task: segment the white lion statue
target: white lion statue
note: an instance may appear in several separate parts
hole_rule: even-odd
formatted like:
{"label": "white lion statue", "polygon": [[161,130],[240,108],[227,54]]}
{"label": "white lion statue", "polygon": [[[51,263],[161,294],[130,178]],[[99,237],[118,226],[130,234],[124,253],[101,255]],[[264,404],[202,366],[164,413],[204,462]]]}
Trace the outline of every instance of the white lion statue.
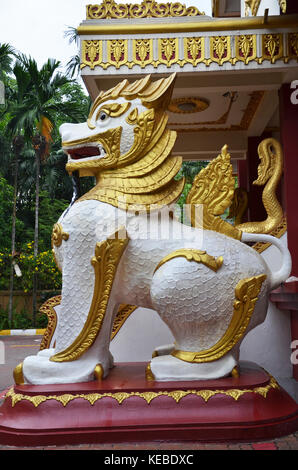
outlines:
{"label": "white lion statue", "polygon": [[[120,305],[125,304],[155,309],[175,337],[175,344],[158,347],[146,369],[148,379],[159,381],[182,381],[221,378],[237,372],[240,343],[248,331],[264,321],[267,311],[268,293],[288,278],[291,268],[291,259],[288,251],[278,239],[269,235],[247,233],[221,219],[220,215],[231,202],[234,190],[234,182],[227,148],[198,175],[188,196],[190,225],[181,223],[173,213],[173,205],[182,193],[185,183],[183,179],[175,179],[182,163],[182,157],[170,155],[176,139],[176,133],[167,128],[167,111],[176,77],[172,75],[152,82],[150,75],[131,84],[126,80],[98,96],[93,105],[87,122],[80,124],[63,124],[60,129],[64,150],[68,155],[67,172],[96,177],[96,185],[67,209],[54,226],[52,241],[56,261],[62,272],[62,295],[55,345],[27,358],[15,370],[16,382],[38,384],[73,383],[105,378],[114,364],[109,349],[112,327]],[[260,241],[275,244],[282,253],[282,265],[278,272],[272,273],[259,253],[245,242]],[[279,151],[277,143],[271,141],[264,144],[264,155],[274,154],[274,149]]]}

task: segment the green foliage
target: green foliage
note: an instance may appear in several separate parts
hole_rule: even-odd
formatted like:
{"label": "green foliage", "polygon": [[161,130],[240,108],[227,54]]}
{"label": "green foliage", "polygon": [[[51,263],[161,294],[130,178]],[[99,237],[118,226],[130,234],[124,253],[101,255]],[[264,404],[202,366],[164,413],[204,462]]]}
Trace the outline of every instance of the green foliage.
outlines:
{"label": "green foliage", "polygon": [[[33,276],[34,272],[38,273],[38,290],[46,290],[59,291],[61,288],[61,274],[57,267],[51,250],[39,252],[38,256],[34,259],[33,248],[34,242],[28,242],[23,248],[23,249],[14,259],[21,271],[22,275],[21,277],[14,276],[14,288],[17,290],[22,290],[26,293],[31,292],[33,285]],[[10,271],[11,255],[8,250],[0,250],[0,290],[9,290],[9,275]]]}
{"label": "green foliage", "polygon": [[187,161],[183,162],[180,170],[176,176],[176,179],[181,179],[183,176],[185,179],[185,185],[182,193],[177,203],[179,207],[179,214],[177,213],[177,217],[179,217],[181,222],[189,224],[191,222],[186,219],[187,215],[184,207],[186,203],[186,199],[189,192],[192,186],[195,176],[204,168],[208,165],[209,161],[202,161]]}
{"label": "green foliage", "polygon": [[[51,237],[53,225],[56,223],[58,218],[62,214],[69,204],[68,201],[63,200],[51,199],[46,191],[42,191],[40,195],[39,220],[39,251],[48,251],[51,245]],[[23,212],[20,211],[24,225],[23,234],[25,240],[34,240],[34,206],[31,205],[24,208]],[[22,251],[27,252],[28,243],[21,246]]]}
{"label": "green foliage", "polygon": [[[10,326],[8,319],[8,310],[0,307],[0,330],[15,329],[28,329],[33,328],[32,318],[28,314],[24,308],[20,313],[17,313],[15,307],[13,310],[12,322]],[[48,323],[47,315],[43,314],[39,314],[36,319],[36,323],[34,328],[46,328]]]}
{"label": "green foliage", "polygon": [[[12,213],[13,189],[7,182],[7,180],[0,175],[0,228],[1,226],[0,235],[0,250],[3,251],[9,250],[11,246]],[[16,221],[16,230],[19,232],[23,230],[24,225],[22,221],[17,218]]]}
{"label": "green foliage", "polygon": [[8,319],[8,314],[7,310],[4,309],[0,307],[0,330],[5,330],[10,328],[9,322]]}

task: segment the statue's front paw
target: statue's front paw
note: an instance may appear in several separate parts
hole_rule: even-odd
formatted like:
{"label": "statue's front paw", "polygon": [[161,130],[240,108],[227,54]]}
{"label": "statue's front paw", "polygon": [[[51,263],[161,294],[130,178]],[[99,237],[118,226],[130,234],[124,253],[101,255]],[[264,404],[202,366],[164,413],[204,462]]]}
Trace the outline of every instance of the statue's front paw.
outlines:
{"label": "statue's front paw", "polygon": [[175,349],[175,345],[173,344],[169,344],[167,345],[163,345],[158,347],[154,350],[152,354],[152,358],[159,356],[162,356],[171,354],[174,349]]}

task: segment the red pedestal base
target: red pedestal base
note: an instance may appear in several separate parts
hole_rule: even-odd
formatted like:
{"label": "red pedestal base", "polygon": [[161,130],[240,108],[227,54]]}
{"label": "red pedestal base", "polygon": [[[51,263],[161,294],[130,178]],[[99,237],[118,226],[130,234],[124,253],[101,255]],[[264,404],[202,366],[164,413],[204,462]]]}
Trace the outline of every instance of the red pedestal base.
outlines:
{"label": "red pedestal base", "polygon": [[22,446],[34,446],[114,442],[130,442],[159,440],[220,442],[235,441],[247,441],[268,439],[290,434],[298,429],[298,412],[296,403],[264,370],[252,363],[241,363],[240,368],[240,377],[229,377],[224,379],[192,382],[147,382],[145,378],[145,364],[139,363],[122,364],[115,365],[109,377],[101,382],[40,386],[24,385],[15,387],[8,392],[4,403],[0,409],[0,443],[5,445]]}

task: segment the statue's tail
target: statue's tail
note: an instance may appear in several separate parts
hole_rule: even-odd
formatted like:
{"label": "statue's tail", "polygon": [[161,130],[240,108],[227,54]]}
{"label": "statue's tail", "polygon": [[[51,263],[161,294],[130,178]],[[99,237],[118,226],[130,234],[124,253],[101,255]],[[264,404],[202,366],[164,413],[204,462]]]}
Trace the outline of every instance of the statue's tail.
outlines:
{"label": "statue's tail", "polygon": [[283,244],[281,240],[275,237],[270,235],[260,234],[242,233],[241,242],[260,242],[269,243],[275,246],[280,251],[282,258],[282,262],[281,266],[279,270],[271,273],[271,281],[270,290],[277,288],[280,284],[286,281],[290,275],[292,266],[292,262],[290,253],[287,247]]}

